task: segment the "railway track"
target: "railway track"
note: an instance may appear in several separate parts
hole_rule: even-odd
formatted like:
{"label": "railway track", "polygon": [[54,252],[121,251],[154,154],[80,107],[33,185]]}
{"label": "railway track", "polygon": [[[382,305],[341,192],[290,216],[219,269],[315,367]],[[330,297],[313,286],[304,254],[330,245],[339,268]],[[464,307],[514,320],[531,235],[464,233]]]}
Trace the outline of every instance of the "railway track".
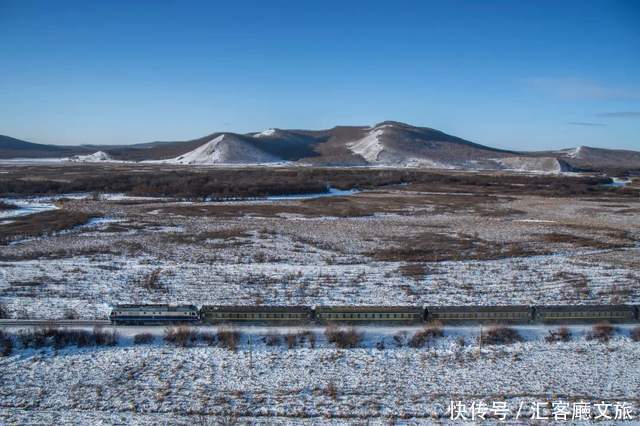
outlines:
{"label": "railway track", "polygon": [[2,319],[0,322],[0,327],[21,326],[48,327],[46,326],[57,327],[84,327],[107,326],[112,324],[109,320],[64,320],[42,319]]}
{"label": "railway track", "polygon": [[[143,328],[165,328],[175,324],[164,322],[153,324],[130,325],[122,324],[114,324],[109,320],[67,320],[45,319],[0,319],[0,328],[19,327],[71,327],[75,328],[92,327]],[[592,327],[596,322],[589,320],[575,321],[566,324],[560,323],[547,324],[543,323],[516,323],[506,324],[497,322],[493,323],[468,322],[462,323],[446,323],[441,326],[446,329],[462,329],[466,328],[473,329],[483,327],[490,327],[494,325],[507,325],[514,328],[523,329],[552,329],[563,325],[571,327]],[[237,329],[259,330],[266,329],[280,329],[284,330],[300,328],[311,329],[325,329],[327,325],[313,322],[293,324],[237,323],[213,324],[197,322],[187,325],[191,327],[218,327],[222,325],[231,326]],[[421,323],[409,324],[375,323],[362,323],[358,324],[336,324],[339,326],[346,327],[386,329],[421,329],[426,325]],[[640,324],[639,320],[629,320],[612,324],[624,328],[636,326]]]}

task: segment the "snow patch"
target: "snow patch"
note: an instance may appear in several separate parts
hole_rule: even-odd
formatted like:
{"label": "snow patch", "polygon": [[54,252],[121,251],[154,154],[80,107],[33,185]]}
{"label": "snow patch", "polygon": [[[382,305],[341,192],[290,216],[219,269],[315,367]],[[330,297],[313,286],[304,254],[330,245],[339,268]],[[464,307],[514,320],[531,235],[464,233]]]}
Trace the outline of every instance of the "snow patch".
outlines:
{"label": "snow patch", "polygon": [[581,145],[580,147],[574,148],[570,150],[566,151],[566,156],[569,158],[580,158],[581,153],[583,149],[583,148]]}
{"label": "snow patch", "polygon": [[110,155],[103,151],[98,151],[94,153],[89,155],[80,155],[74,156],[69,158],[69,161],[86,162],[107,162],[114,161]]}
{"label": "snow patch", "polygon": [[233,164],[257,164],[278,162],[282,160],[257,148],[251,144],[239,138],[226,134],[217,137],[192,151],[172,159],[160,161],[162,163],[175,164],[198,165]]}
{"label": "snow patch", "polygon": [[374,162],[378,161],[379,155],[384,151],[384,147],[380,138],[384,133],[384,130],[388,125],[383,125],[369,133],[367,136],[355,142],[349,143],[346,145],[352,152],[363,157],[369,162]]}
{"label": "snow patch", "polygon": [[519,157],[512,157],[497,159],[494,160],[495,162],[506,169],[510,170],[532,172],[541,172],[560,173],[568,170],[568,167],[564,163],[553,157]]}
{"label": "snow patch", "polygon": [[255,134],[254,137],[258,137],[258,138],[262,137],[266,137],[273,136],[275,133],[276,135],[277,130],[273,128],[272,128],[265,130],[262,132]]}

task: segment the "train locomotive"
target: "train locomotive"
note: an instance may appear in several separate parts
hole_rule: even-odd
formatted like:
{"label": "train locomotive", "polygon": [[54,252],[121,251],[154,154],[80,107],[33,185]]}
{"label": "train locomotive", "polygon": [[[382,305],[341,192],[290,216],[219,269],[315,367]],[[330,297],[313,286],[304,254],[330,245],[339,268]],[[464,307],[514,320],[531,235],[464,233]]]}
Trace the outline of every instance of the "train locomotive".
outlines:
{"label": "train locomotive", "polygon": [[127,304],[114,306],[110,315],[111,323],[128,325],[147,324],[180,324],[261,323],[271,325],[324,324],[412,324],[436,321],[446,324],[473,323],[478,324],[574,323],[607,321],[612,323],[640,321],[640,305],[556,305],[536,306],[522,305],[500,306],[319,306],[272,306],[266,305],[246,306],[224,305],[204,305],[199,309],[193,305],[143,305]]}
{"label": "train locomotive", "polygon": [[200,320],[200,314],[198,308],[193,305],[179,305],[157,304],[138,305],[136,304],[122,304],[114,306],[110,314],[110,319],[113,324],[134,325],[148,325],[168,323],[187,324],[198,323]]}

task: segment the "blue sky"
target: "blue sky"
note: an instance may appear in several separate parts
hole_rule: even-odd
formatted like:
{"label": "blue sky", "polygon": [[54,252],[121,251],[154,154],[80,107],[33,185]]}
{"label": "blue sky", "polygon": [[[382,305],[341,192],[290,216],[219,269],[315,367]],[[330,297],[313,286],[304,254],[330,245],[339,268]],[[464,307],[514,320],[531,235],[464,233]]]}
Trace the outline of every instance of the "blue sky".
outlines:
{"label": "blue sky", "polygon": [[339,124],[371,124],[388,119],[437,128],[452,134],[496,147],[526,150],[553,149],[581,145],[640,150],[640,1],[510,1],[266,1],[64,1],[0,0],[0,133],[40,143],[128,143],[196,138],[214,131],[256,132],[269,127],[323,129]]}

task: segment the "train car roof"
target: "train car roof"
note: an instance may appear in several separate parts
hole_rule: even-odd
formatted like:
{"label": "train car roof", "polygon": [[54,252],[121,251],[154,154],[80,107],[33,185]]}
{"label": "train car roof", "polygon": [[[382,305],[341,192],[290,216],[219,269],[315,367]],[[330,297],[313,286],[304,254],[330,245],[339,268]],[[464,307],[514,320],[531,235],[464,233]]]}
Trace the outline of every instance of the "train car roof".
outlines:
{"label": "train car roof", "polygon": [[585,305],[547,305],[535,306],[535,310],[546,311],[551,311],[549,310],[558,311],[589,310],[598,311],[616,310],[629,311],[633,311],[636,307],[632,305],[617,304],[619,305]]}
{"label": "train car roof", "polygon": [[293,306],[271,305],[244,306],[222,305],[205,305],[201,307],[203,312],[211,311],[222,312],[292,312],[311,313],[311,307],[307,306]]}
{"label": "train car roof", "polygon": [[423,308],[419,306],[354,306],[344,305],[342,306],[317,306],[316,309],[317,312],[419,312],[423,312]]}
{"label": "train car roof", "polygon": [[194,305],[180,305],[158,304],[120,304],[113,306],[113,309],[122,310],[135,310],[156,309],[160,309],[168,311],[178,311],[176,312],[185,311],[196,311],[197,307]]}
{"label": "train car roof", "polygon": [[446,306],[426,306],[427,312],[475,312],[503,312],[522,311],[529,310],[532,308],[527,305],[485,305],[481,306],[471,305],[451,306],[451,305]]}

